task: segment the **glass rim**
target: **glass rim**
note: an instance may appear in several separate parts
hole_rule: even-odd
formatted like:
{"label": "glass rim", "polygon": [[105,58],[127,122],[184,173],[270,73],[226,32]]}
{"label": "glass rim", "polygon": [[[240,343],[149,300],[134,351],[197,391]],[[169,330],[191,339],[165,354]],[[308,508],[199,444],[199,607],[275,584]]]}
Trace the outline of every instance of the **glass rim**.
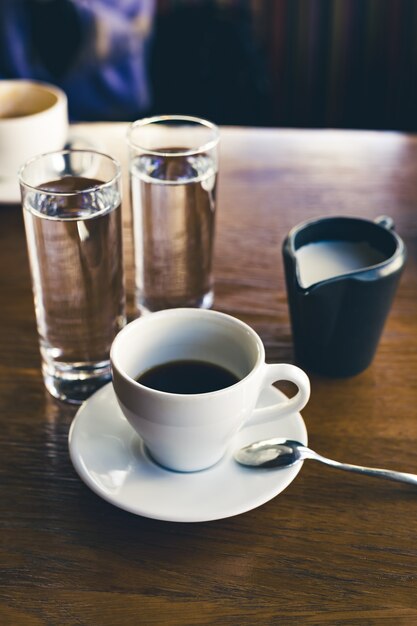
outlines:
{"label": "glass rim", "polygon": [[[119,161],[113,157],[107,154],[97,150],[85,149],[62,149],[39,154],[28,159],[18,170],[18,179],[20,184],[26,188],[36,191],[40,191],[47,195],[66,197],[76,196],[86,193],[90,193],[108,186],[112,185],[121,179],[121,166]],[[115,173],[108,181],[93,185],[85,189],[77,191],[56,191],[40,189],[39,185],[31,184],[25,181],[23,173],[25,169],[34,163],[48,157],[57,156],[63,156],[70,154],[90,154],[102,157],[109,161],[115,166]],[[60,179],[66,178],[61,176]]]}
{"label": "glass rim", "polygon": [[[220,134],[219,127],[215,124],[203,118],[186,115],[155,115],[157,116],[148,117],[132,122],[129,126],[127,132],[127,142],[130,148],[142,151],[147,154],[166,157],[174,157],[189,156],[210,150],[216,147],[219,142]],[[199,125],[213,131],[215,137],[195,148],[186,149],[175,151],[169,151],[162,149],[158,150],[154,149],[148,149],[139,143],[132,140],[132,134],[137,129],[161,122],[174,122],[177,121],[190,122],[196,125]]]}

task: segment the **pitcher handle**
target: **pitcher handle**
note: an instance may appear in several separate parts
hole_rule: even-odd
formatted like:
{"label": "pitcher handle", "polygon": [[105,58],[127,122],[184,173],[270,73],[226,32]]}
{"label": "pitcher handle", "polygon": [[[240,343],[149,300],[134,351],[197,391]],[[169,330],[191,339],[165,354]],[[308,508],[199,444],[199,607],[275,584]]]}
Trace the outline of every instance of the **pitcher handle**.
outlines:
{"label": "pitcher handle", "polygon": [[394,221],[391,217],[384,215],[382,215],[375,218],[374,222],[379,225],[391,231],[391,230],[395,230],[395,225]]}

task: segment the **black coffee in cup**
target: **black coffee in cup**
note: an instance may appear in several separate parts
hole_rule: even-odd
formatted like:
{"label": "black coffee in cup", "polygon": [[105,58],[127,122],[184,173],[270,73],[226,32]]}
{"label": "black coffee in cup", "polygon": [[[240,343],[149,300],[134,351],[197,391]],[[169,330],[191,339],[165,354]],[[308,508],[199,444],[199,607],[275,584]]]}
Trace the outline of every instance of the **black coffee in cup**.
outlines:
{"label": "black coffee in cup", "polygon": [[207,393],[220,390],[230,386],[238,382],[240,379],[227,369],[222,366],[209,362],[191,359],[185,359],[168,362],[156,366],[149,369],[137,376],[135,380],[143,385],[156,390],[170,393],[181,394],[198,394]]}

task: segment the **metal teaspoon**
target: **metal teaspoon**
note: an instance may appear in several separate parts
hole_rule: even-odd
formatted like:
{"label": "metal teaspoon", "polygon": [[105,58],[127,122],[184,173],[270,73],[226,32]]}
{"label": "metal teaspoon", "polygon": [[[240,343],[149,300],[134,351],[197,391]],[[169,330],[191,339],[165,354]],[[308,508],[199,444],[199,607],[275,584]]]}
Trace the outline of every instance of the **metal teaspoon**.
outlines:
{"label": "metal teaspoon", "polygon": [[306,459],[310,459],[318,461],[337,469],[349,471],[364,475],[417,485],[417,475],[414,474],[392,471],[386,469],[372,468],[338,462],[327,458],[315,452],[301,443],[296,441],[279,438],[265,440],[256,442],[246,446],[236,451],[234,455],[235,460],[242,465],[249,466],[256,468],[272,468],[276,467],[281,468],[289,467]]}

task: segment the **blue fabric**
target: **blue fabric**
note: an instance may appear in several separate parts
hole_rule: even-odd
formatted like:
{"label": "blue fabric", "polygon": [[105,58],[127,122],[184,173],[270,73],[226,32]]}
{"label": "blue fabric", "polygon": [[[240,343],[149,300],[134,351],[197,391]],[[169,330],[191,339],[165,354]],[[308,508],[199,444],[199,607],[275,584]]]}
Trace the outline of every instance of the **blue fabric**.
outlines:
{"label": "blue fabric", "polygon": [[134,120],[150,107],[150,95],[148,73],[148,52],[154,14],[154,0],[0,0],[0,78],[29,78],[55,83],[67,93],[71,120]]}

